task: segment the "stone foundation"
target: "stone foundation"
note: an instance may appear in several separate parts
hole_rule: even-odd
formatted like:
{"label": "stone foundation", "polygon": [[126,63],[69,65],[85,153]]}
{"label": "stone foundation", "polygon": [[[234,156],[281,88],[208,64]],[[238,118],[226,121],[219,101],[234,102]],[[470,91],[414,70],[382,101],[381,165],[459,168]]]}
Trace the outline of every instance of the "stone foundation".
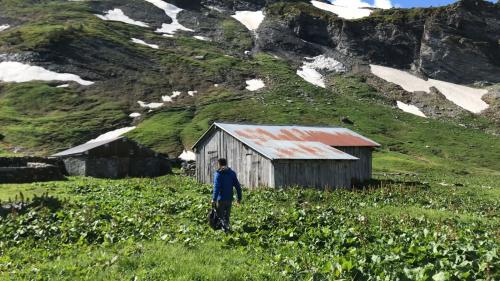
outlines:
{"label": "stone foundation", "polygon": [[5,158],[0,157],[0,183],[27,183],[43,181],[47,181],[60,180],[64,179],[61,161],[55,159],[51,159],[36,157],[27,157]]}

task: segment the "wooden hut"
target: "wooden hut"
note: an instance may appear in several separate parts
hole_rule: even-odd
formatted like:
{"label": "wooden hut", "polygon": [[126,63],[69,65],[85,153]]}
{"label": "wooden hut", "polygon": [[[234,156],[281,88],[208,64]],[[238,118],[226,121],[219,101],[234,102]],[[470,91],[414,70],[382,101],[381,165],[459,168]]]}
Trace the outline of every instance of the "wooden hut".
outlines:
{"label": "wooden hut", "polygon": [[217,164],[218,158],[227,158],[229,166],[233,168],[237,173],[241,183],[248,187],[266,186],[271,187],[301,186],[308,187],[351,187],[353,183],[362,182],[371,178],[372,168],[372,152],[379,144],[348,129],[328,127],[282,126],[251,125],[214,123],[193,147],[197,162],[196,176],[199,181],[205,183],[212,183]]}
{"label": "wooden hut", "polygon": [[99,178],[110,178],[141,177],[152,177],[164,175],[171,172],[170,162],[168,158],[125,137],[120,137],[99,141],[92,141],[58,153],[52,156],[62,159],[67,173],[72,176],[87,176]]}

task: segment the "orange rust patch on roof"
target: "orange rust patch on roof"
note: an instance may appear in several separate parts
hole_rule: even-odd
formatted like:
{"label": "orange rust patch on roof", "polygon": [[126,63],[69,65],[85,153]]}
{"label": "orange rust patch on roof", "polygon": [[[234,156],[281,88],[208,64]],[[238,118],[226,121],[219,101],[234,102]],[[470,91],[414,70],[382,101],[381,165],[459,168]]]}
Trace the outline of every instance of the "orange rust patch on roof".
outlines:
{"label": "orange rust patch on roof", "polygon": [[243,137],[251,139],[253,139],[253,135],[252,137],[251,133],[248,133],[242,130],[236,130],[235,133],[240,136]]}
{"label": "orange rust patch on roof", "polygon": [[278,134],[275,134],[262,128],[255,129],[248,129],[236,130],[235,133],[240,136],[251,139],[266,140],[304,141],[320,142],[330,146],[364,146],[373,147],[378,145],[368,140],[357,135],[342,132],[334,133],[325,132],[320,130],[302,130],[295,128],[291,130],[287,129],[281,129]]}
{"label": "orange rust patch on roof", "polygon": [[281,157],[293,157],[295,155],[295,151],[293,149],[277,148],[278,155]]}
{"label": "orange rust patch on roof", "polygon": [[323,151],[317,148],[312,147],[308,147],[308,146],[302,144],[298,144],[298,147],[302,149],[305,152],[309,154],[317,155],[321,155]]}

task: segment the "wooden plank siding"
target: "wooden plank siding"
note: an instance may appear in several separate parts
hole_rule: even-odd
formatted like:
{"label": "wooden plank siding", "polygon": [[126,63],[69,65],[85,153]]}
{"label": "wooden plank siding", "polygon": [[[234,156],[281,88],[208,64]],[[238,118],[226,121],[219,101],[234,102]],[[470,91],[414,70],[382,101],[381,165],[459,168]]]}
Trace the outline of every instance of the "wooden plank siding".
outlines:
{"label": "wooden plank siding", "polygon": [[274,165],[276,187],[302,186],[306,187],[325,188],[350,188],[352,175],[350,174],[356,161],[324,160],[275,160]]}
{"label": "wooden plank siding", "polygon": [[236,172],[242,185],[253,188],[261,186],[274,187],[302,186],[307,187],[325,188],[329,187],[334,188],[350,188],[352,184],[369,180],[372,173],[372,147],[335,147],[360,159],[358,160],[284,160],[270,160],[246,145],[220,128],[214,127],[197,145],[195,149],[196,157],[196,177],[200,183],[213,184],[213,175],[217,168],[217,159],[226,158],[229,166]]}
{"label": "wooden plank siding", "polygon": [[373,148],[369,147],[334,147],[342,151],[359,158],[351,167],[350,173],[353,181],[353,183],[360,183],[371,179],[372,175],[372,154]]}
{"label": "wooden plank siding", "polygon": [[198,181],[209,184],[213,183],[213,175],[217,168],[217,160],[220,158],[226,158],[228,162],[228,166],[232,168],[237,174],[241,184],[247,187],[257,187],[261,186],[274,187],[273,167],[271,161],[258,153],[227,133],[219,129],[217,129],[207,135],[204,141],[199,144],[195,152],[197,165],[196,170],[196,176]]}

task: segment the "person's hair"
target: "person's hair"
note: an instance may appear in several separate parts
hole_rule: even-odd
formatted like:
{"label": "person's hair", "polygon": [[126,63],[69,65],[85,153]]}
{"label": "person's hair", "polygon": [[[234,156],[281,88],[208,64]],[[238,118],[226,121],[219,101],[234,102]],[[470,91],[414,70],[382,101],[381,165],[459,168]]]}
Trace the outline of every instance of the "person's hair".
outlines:
{"label": "person's hair", "polygon": [[218,164],[221,166],[227,166],[227,160],[225,158],[221,158],[219,159],[218,160]]}

